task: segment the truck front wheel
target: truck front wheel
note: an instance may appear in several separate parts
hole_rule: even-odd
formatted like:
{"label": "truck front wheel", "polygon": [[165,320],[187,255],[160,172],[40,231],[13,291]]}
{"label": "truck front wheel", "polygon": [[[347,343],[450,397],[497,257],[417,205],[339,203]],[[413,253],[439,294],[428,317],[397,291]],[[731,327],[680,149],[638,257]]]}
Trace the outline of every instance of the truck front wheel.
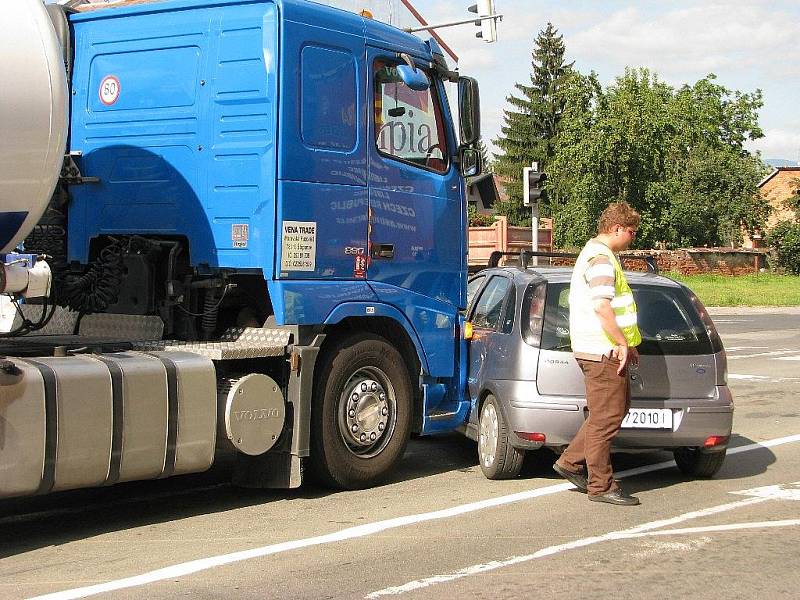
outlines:
{"label": "truck front wheel", "polygon": [[402,355],[383,338],[373,335],[364,334],[347,338],[323,356],[315,377],[314,400],[312,411],[311,464],[314,475],[325,485],[347,489],[358,489],[374,485],[386,476],[401,457],[409,438],[412,415],[412,388],[408,370]]}

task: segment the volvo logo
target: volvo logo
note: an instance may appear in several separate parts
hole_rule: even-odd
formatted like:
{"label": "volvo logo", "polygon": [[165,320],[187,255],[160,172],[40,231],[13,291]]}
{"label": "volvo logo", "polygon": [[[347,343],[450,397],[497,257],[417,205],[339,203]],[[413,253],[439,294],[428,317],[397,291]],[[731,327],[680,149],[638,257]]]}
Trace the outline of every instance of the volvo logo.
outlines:
{"label": "volvo logo", "polygon": [[246,421],[253,421],[274,418],[280,418],[281,416],[278,409],[257,409],[255,410],[250,410],[234,411],[233,414],[237,422]]}

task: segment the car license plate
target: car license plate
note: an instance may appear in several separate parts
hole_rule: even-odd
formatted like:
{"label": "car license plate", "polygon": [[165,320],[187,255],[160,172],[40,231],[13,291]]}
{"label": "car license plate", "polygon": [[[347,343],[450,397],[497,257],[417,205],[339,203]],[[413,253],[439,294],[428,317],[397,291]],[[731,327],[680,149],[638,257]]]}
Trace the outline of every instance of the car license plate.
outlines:
{"label": "car license plate", "polygon": [[631,408],[622,423],[622,428],[636,428],[659,429],[672,429],[673,421],[673,414],[671,409],[653,409]]}

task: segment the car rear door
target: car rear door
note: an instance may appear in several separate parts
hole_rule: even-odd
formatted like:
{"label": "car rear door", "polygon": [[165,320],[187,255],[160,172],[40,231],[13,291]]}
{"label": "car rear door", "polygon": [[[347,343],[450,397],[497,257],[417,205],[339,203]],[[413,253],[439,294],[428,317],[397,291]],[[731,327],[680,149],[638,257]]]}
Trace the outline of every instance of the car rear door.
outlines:
{"label": "car rear door", "polygon": [[631,284],[637,306],[638,322],[643,341],[639,347],[640,365],[630,370],[632,393],[635,398],[671,399],[690,398],[713,398],[716,392],[717,375],[714,354],[708,333],[686,294],[681,288],[661,285]]}

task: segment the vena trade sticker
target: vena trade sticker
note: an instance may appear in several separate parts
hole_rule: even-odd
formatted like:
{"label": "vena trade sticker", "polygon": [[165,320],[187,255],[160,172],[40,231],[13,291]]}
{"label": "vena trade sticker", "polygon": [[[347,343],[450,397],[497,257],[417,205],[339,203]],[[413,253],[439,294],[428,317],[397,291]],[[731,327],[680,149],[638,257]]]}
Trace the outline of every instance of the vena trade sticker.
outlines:
{"label": "vena trade sticker", "polygon": [[281,271],[315,271],[317,222],[284,221],[282,229]]}
{"label": "vena trade sticker", "polygon": [[113,105],[118,100],[121,89],[119,79],[113,75],[108,75],[100,81],[99,92],[99,96],[100,100],[104,105],[109,106]]}

